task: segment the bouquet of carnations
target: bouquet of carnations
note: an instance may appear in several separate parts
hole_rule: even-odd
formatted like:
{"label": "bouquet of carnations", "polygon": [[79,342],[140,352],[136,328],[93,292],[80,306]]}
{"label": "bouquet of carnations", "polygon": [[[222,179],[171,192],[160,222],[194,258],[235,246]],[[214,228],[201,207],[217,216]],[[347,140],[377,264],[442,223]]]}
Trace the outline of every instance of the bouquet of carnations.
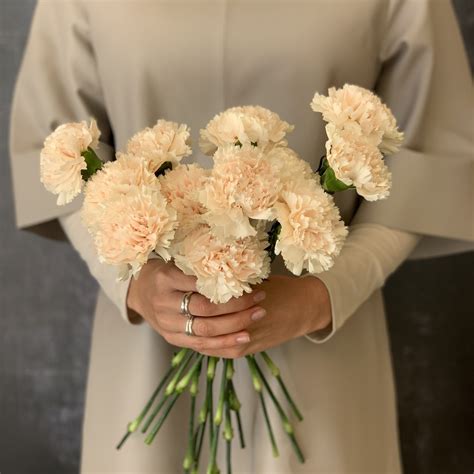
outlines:
{"label": "bouquet of carnations", "polygon": [[[60,125],[46,140],[41,155],[41,180],[47,189],[58,196],[58,205],[67,204],[84,189],[83,221],[92,236],[101,262],[117,267],[119,278],[136,277],[153,253],[166,261],[171,261],[186,274],[195,276],[197,291],[214,303],[223,303],[243,295],[270,275],[272,259],[280,255],[289,271],[298,276],[304,271],[314,275],[329,269],[342,248],[347,231],[331,194],[353,188],[359,195],[370,201],[387,198],[391,184],[391,176],[383,158],[399,148],[403,137],[390,110],[373,93],[358,86],[346,85],[340,89],[330,88],[328,96],[316,94],[311,104],[314,111],[322,113],[327,133],[326,152],[316,172],[288,146],[286,136],[294,128],[275,113],[260,106],[233,107],[214,117],[200,133],[199,148],[213,159],[213,169],[205,169],[195,164],[181,164],[182,159],[191,154],[189,127],[163,120],[133,136],[129,141],[125,153],[117,153],[115,161],[102,162],[96,152],[100,134],[95,121]],[[169,369],[137,418],[129,424],[118,448],[141,426],[147,444],[152,442],[177,399],[188,389],[191,402],[188,445],[183,464],[185,472],[197,472],[206,426],[210,432],[210,457],[207,464],[207,473],[219,472],[216,461],[221,425],[227,448],[227,472],[231,471],[231,443],[235,421],[242,448],[244,443],[240,414],[240,404],[233,381],[233,360],[208,357],[188,349],[181,349],[173,356]],[[286,404],[300,421],[302,416],[284,384],[278,368],[266,352],[246,356],[252,382],[260,400],[274,455],[278,454],[264,394],[273,403],[300,461],[304,462],[289,416],[267,379],[268,373],[276,379]],[[189,312],[189,294],[184,294],[181,310],[186,317],[186,333],[193,336],[193,317]],[[213,401],[213,383],[219,361],[223,367],[218,399]],[[206,386],[200,410],[196,410],[200,374],[205,374]]]}

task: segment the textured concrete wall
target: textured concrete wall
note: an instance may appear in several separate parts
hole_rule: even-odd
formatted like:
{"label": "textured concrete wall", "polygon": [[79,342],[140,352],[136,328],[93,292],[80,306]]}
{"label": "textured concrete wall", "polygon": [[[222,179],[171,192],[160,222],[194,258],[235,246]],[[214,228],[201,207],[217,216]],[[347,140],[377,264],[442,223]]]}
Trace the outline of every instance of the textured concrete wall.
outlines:
{"label": "textured concrete wall", "polygon": [[[0,472],[17,474],[32,473],[64,474],[77,472],[80,443],[80,431],[92,314],[96,287],[83,264],[68,245],[49,241],[15,230],[7,151],[8,118],[12,89],[19,64],[35,0],[0,0],[0,243]],[[420,474],[473,472],[474,411],[472,407],[474,351],[472,336],[474,332],[474,311],[473,280],[474,254],[404,264],[386,285],[387,305],[397,381],[403,458],[406,472]],[[456,0],[455,3],[472,63],[474,51],[474,1]]]}

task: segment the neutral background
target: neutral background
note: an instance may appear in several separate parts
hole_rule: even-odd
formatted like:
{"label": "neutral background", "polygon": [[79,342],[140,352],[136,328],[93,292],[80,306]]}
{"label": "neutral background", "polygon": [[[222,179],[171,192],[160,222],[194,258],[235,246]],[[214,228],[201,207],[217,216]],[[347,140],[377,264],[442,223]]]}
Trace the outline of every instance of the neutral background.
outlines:
{"label": "neutral background", "polygon": [[[34,6],[35,0],[0,0],[0,68],[1,80],[0,103],[0,448],[0,473],[5,474],[41,473],[62,474],[78,472],[81,422],[93,307],[96,285],[75,253],[67,244],[51,242],[15,229],[7,150],[8,120],[12,91]],[[406,263],[387,283],[385,290],[397,383],[403,463],[407,474],[470,473],[474,472],[474,342],[474,253],[451,257]],[[455,4],[472,64],[474,64],[474,0],[455,0]]]}

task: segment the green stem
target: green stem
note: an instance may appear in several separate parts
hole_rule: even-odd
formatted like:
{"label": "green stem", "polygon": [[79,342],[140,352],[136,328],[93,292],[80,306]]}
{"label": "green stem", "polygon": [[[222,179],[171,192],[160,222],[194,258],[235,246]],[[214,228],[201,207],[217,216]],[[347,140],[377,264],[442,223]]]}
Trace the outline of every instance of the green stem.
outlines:
{"label": "green stem", "polygon": [[240,413],[241,412],[237,411],[235,413],[237,421],[238,429],[239,433],[239,437],[240,441],[241,449],[244,449],[245,447],[245,442],[243,430],[241,422]]}
{"label": "green stem", "polygon": [[167,386],[165,390],[165,395],[170,396],[175,390],[177,385],[180,380],[183,373],[191,359],[193,358],[196,353],[192,351],[190,351],[185,357],[178,370],[171,380]]}
{"label": "green stem", "polygon": [[185,471],[189,472],[193,465],[195,456],[194,452],[195,448],[194,429],[196,398],[198,391],[198,385],[202,364],[202,358],[205,356],[201,356],[198,360],[197,369],[193,372],[191,384],[189,389],[191,397],[191,403],[189,425],[189,432],[188,447],[185,458],[183,463],[183,467]]}
{"label": "green stem", "polygon": [[226,456],[227,474],[232,474],[231,452],[232,446],[233,432],[231,416],[231,411],[229,403],[229,380],[227,380],[227,386],[225,400],[225,410],[224,433],[224,437],[226,441]]}
{"label": "green stem", "polygon": [[127,428],[127,432],[119,443],[116,448],[118,450],[120,449],[131,434],[136,431],[153,404],[159,393],[170,377],[173,371],[174,371],[174,367],[170,367],[168,371],[162,379],[155,390],[143,409],[137,418],[133,421],[129,423]]}
{"label": "green stem", "polygon": [[217,426],[221,424],[223,416],[223,412],[226,392],[227,386],[227,372],[229,363],[229,359],[225,359],[223,368],[222,373],[220,392],[216,412],[214,419],[214,424]]}
{"label": "green stem", "polygon": [[231,441],[226,440],[226,458],[227,474],[232,474],[232,470],[231,451],[232,447],[231,445]]}
{"label": "green stem", "polygon": [[242,449],[246,448],[245,447],[245,443],[240,414],[240,410],[241,404],[239,400],[232,381],[231,379],[229,382],[228,400],[230,409],[235,412],[238,427],[240,443]]}
{"label": "green stem", "polygon": [[274,457],[279,457],[279,452],[277,444],[274,435],[271,423],[266,406],[265,400],[262,392],[258,392],[262,408],[267,429],[272,447],[272,452]]}
{"label": "green stem", "polygon": [[181,394],[182,393],[176,392],[171,397],[169,403],[164,412],[149,434],[147,436],[145,439],[145,443],[149,445],[153,442],[154,439],[167,417],[175,403]]}
{"label": "green stem", "polygon": [[141,423],[155,401],[159,393],[163,387],[167,382],[172,374],[174,370],[182,361],[184,357],[190,350],[185,348],[179,351],[173,357],[171,362],[171,366],[168,371],[159,383],[157,387],[141,412],[137,418],[133,421],[129,423],[127,427],[127,431],[121,440],[116,447],[117,450],[122,449],[121,448],[130,435],[138,429]]}
{"label": "green stem", "polygon": [[299,461],[303,464],[305,461],[304,456],[296,440],[293,427],[288,418],[274,394],[263,373],[255,360],[254,356],[246,356],[252,360],[252,364],[257,372],[265,387],[278,412],[282,422],[285,431],[289,437],[292,443],[294,449]]}
{"label": "green stem", "polygon": [[194,440],[195,444],[194,449],[194,460],[193,465],[192,472],[197,472],[198,470],[201,452],[204,436],[208,418],[210,418],[210,414],[208,412],[208,401],[209,393],[210,392],[206,391],[206,396],[198,416],[198,422],[199,424],[195,434]]}
{"label": "green stem", "polygon": [[229,359],[225,359],[222,371],[221,383],[220,392],[215,415],[213,421],[214,427],[211,444],[211,452],[209,461],[207,469],[207,474],[213,474],[218,471],[216,463],[217,450],[218,446],[220,426],[222,422],[223,413],[225,398],[227,386],[227,373],[229,365]]}
{"label": "green stem", "polygon": [[179,378],[184,371],[188,363],[194,354],[192,351],[186,351],[182,359],[181,358],[177,367],[177,371],[173,378],[166,388],[165,393],[162,399],[155,408],[146,421],[142,429],[142,433],[145,433],[166,402],[168,398],[172,392],[168,393],[169,388],[173,383],[173,390]]}
{"label": "green stem", "polygon": [[184,377],[182,377],[176,385],[174,391],[181,393],[186,389],[191,380],[198,371],[201,365],[201,362],[204,356],[205,355],[199,354],[197,358],[189,370]]}
{"label": "green stem", "polygon": [[200,424],[197,430],[195,438],[196,438],[196,443],[197,449],[195,449],[194,469],[197,471],[199,466],[200,456],[201,454],[205,431],[208,417],[206,416],[204,423]]}
{"label": "green stem", "polygon": [[213,404],[213,393],[212,389],[215,373],[217,363],[220,359],[216,357],[208,357],[207,374],[207,396],[208,408],[207,408],[210,418],[209,430],[210,442],[212,446],[212,442],[214,433],[214,427],[212,422]]}
{"label": "green stem", "polygon": [[304,419],[296,404],[290,394],[283,380],[279,369],[270,357],[266,352],[261,352],[260,354],[272,374],[276,379],[286,398],[293,412],[300,422]]}
{"label": "green stem", "polygon": [[189,426],[189,435],[188,446],[185,458],[183,462],[183,468],[187,473],[191,468],[194,461],[194,425],[195,407],[196,397],[191,395],[191,404]]}
{"label": "green stem", "polygon": [[206,473],[209,474],[215,474],[219,473],[219,469],[217,468],[216,459],[219,435],[220,425],[217,425],[214,430],[213,433],[213,437],[211,445],[211,451],[210,458]]}

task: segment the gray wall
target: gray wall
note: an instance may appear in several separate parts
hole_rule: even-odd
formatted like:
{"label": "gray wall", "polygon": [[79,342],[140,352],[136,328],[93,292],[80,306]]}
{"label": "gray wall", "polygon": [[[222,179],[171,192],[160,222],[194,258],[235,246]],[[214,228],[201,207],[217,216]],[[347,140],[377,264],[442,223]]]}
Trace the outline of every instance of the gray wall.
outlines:
{"label": "gray wall", "polygon": [[[68,245],[49,241],[15,230],[7,151],[8,117],[12,90],[35,0],[0,0],[0,190],[0,472],[7,474],[40,473],[77,473],[80,444],[80,432],[95,286],[83,264]],[[474,253],[459,256],[407,263],[390,279],[385,290],[397,383],[403,460],[406,472],[420,474],[471,472],[474,468],[474,425],[472,368],[474,364],[474,302],[473,281]],[[455,4],[473,64],[474,42],[474,1],[456,0]]]}

